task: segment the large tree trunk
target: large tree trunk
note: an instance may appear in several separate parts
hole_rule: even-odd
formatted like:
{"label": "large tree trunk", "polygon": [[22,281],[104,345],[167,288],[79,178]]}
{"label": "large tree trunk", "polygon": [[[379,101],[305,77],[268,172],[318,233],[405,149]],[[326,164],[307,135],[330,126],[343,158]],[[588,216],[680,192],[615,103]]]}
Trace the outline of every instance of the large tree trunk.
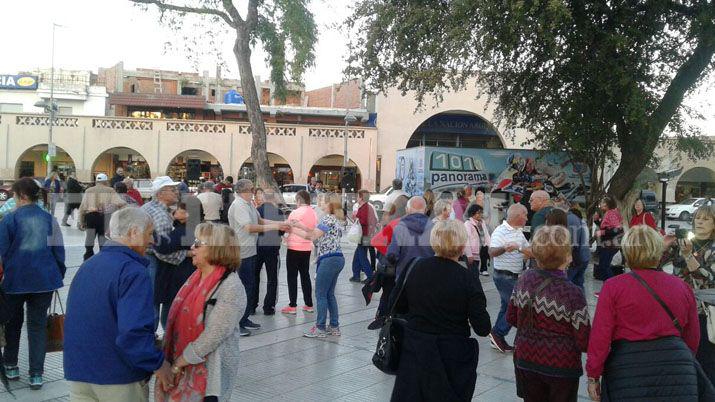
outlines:
{"label": "large tree trunk", "polygon": [[251,53],[248,34],[242,29],[238,27],[237,32],[237,38],[234,45],[233,50],[238,65],[241,84],[244,99],[251,128],[252,139],[251,156],[256,175],[256,185],[260,188],[272,188],[278,191],[278,187],[276,182],[273,177],[267,158],[267,138],[265,125],[263,119],[258,95],[250,61]]}
{"label": "large tree trunk", "polygon": [[628,193],[636,182],[636,180],[647,164],[652,157],[655,146],[651,147],[645,144],[639,148],[633,147],[629,148],[628,155],[621,155],[620,163],[611,180],[608,190],[608,194],[614,198],[619,203],[625,201]]}

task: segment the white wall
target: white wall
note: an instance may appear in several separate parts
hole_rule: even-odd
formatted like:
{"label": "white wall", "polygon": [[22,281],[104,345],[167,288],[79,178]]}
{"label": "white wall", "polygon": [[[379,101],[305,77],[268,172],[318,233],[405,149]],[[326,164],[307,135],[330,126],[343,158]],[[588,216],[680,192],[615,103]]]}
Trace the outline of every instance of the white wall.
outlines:
{"label": "white wall", "polygon": [[[59,107],[72,107],[72,115],[82,115],[105,116],[105,106],[108,95],[105,87],[95,86],[90,86],[87,91],[55,91],[54,96]],[[22,104],[22,109],[21,113],[44,113],[43,109],[34,106],[34,104],[45,99],[49,98],[49,89],[41,88],[36,91],[32,90],[0,90],[0,103]]]}

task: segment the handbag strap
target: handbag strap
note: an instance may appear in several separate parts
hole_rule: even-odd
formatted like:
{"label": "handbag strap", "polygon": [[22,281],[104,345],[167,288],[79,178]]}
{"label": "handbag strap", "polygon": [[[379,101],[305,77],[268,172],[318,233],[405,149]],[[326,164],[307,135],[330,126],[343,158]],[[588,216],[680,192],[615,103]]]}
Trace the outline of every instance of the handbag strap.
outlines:
{"label": "handbag strap", "polygon": [[634,271],[630,271],[629,274],[631,276],[638,280],[638,281],[651,295],[661,306],[666,312],[681,335],[682,337],[683,329],[681,325],[670,309],[666,304],[654,290],[649,286],[645,280]]}
{"label": "handbag strap", "polygon": [[405,276],[403,281],[394,300],[394,302],[390,309],[388,316],[392,316],[395,308],[401,296],[407,282],[409,275],[418,261],[419,261],[419,257],[415,257],[409,264],[405,272]]}
{"label": "handbag strap", "polygon": [[59,303],[61,315],[62,314],[64,314],[64,310],[60,296],[58,291],[56,289],[53,293],[53,302],[52,313],[54,314],[56,311],[56,307]]}

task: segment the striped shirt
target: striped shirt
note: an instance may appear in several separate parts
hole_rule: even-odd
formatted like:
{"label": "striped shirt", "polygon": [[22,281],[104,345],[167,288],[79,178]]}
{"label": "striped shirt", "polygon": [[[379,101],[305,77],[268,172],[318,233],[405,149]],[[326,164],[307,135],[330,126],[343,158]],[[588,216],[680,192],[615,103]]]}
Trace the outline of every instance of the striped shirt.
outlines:
{"label": "striped shirt", "polygon": [[[141,207],[144,211],[148,213],[152,219],[154,227],[154,232],[157,237],[161,237],[168,240],[173,230],[173,218],[168,207],[164,204],[156,200],[152,200]],[[154,254],[156,258],[164,262],[174,265],[179,265],[187,256],[187,250],[179,250],[169,254],[161,254],[152,249],[150,254]]]}
{"label": "striped shirt", "polygon": [[[499,248],[504,247],[510,243],[515,243],[523,248],[528,247],[528,242],[520,228],[514,228],[505,221],[501,225],[496,228],[492,234],[490,248]],[[519,275],[523,270],[523,263],[524,259],[522,253],[516,250],[511,252],[506,252],[499,256],[493,258],[493,266],[495,270],[500,270],[509,271]]]}

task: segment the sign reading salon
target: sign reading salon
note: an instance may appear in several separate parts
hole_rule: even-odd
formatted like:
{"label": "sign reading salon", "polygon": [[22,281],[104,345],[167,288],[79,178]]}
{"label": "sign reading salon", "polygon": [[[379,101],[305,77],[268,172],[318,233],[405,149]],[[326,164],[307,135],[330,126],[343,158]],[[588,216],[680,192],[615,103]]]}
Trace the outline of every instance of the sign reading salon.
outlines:
{"label": "sign reading salon", "polygon": [[21,90],[33,90],[37,89],[38,85],[37,77],[29,75],[0,75],[0,89]]}

